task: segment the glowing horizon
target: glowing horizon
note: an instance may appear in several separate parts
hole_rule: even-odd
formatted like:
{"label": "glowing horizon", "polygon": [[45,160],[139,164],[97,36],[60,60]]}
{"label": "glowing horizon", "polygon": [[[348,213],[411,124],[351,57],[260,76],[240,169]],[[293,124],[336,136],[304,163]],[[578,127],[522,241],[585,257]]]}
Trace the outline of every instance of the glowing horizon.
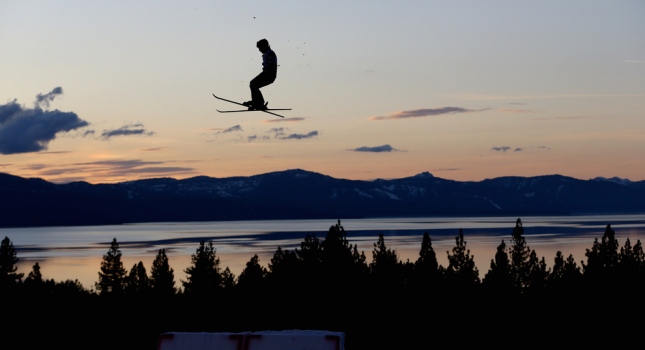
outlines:
{"label": "glowing horizon", "polygon": [[[80,3],[63,0],[54,4],[39,1],[2,3],[0,38],[7,48],[0,57],[0,172],[55,182],[86,181],[90,183],[111,183],[158,177],[186,178],[200,175],[215,177],[249,176],[298,168],[344,179],[362,180],[409,177],[427,171],[438,177],[460,181],[474,181],[504,176],[536,176],[557,174],[581,179],[618,177],[636,181],[645,180],[645,48],[643,43],[645,3],[624,0],[608,3],[590,3],[580,0],[565,4],[525,3],[483,4],[477,1],[440,4],[413,1],[404,6],[386,2],[367,9],[360,4],[286,2],[253,4],[223,2],[163,3],[152,6],[145,3]],[[212,93],[237,102],[249,100],[249,81],[261,71],[261,56],[254,43],[267,37],[278,58],[278,80],[262,90],[271,108],[290,108],[281,119],[261,112],[219,114],[216,109],[238,109],[236,105],[214,99]],[[343,13],[332,10],[343,5]]]}

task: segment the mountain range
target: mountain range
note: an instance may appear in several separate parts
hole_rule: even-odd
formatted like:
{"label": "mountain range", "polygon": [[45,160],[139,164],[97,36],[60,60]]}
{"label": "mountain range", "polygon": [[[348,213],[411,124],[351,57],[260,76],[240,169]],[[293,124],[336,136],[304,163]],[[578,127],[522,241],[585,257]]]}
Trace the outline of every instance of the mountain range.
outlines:
{"label": "mountain range", "polygon": [[356,180],[340,179],[300,169],[293,169],[250,176],[219,178],[200,176],[184,179],[156,178],[111,184],[92,184],[85,182],[57,184],[36,178],[26,178],[0,173],[0,227],[61,226],[122,224],[126,223],[243,220],[341,219],[375,217],[482,216],[512,216],[598,214],[645,214],[645,181],[633,181],[617,178],[597,178],[584,180],[558,175],[527,177],[510,176],[478,181],[457,181],[439,178],[427,172],[410,177],[396,179]]}

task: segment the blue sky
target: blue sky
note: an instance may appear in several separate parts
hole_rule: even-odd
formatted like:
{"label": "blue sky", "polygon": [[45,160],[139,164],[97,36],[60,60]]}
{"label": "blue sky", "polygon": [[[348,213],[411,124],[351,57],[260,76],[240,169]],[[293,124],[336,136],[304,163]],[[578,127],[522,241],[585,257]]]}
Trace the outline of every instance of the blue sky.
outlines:
{"label": "blue sky", "polygon": [[[585,179],[600,176],[645,180],[645,2],[641,1],[335,1],[115,1],[109,2],[65,1],[0,1],[0,155],[0,172],[61,182],[81,180],[99,184],[153,177],[236,176],[299,168],[347,179],[401,178],[427,171],[442,178],[471,181],[501,176],[528,176],[558,174]],[[262,89],[270,108],[293,108],[280,119],[261,112],[221,114],[215,111],[239,107],[213,98],[211,94],[242,102],[251,98],[247,83],[261,71],[261,55],[254,45],[261,38],[267,38],[279,59],[277,82]]]}

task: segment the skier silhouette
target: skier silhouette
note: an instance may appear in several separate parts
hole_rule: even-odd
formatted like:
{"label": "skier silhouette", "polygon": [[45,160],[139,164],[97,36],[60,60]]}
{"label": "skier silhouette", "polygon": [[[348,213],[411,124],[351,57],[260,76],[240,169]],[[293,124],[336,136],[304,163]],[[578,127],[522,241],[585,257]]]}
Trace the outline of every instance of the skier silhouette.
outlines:
{"label": "skier silhouette", "polygon": [[266,39],[262,39],[257,42],[257,47],[262,54],[263,63],[262,61],[263,71],[250,81],[251,101],[244,102],[243,105],[249,107],[249,110],[266,110],[267,107],[260,89],[261,88],[273,83],[275,81],[277,73],[277,57],[275,53],[271,48],[268,41]]}

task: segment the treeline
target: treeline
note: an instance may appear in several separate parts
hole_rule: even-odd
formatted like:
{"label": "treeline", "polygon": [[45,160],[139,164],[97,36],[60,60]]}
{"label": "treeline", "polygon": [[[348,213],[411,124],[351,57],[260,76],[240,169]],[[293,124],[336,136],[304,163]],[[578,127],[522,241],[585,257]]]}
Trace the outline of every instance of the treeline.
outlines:
{"label": "treeline", "polygon": [[[552,317],[560,313],[589,320],[612,316],[614,326],[621,309],[614,307],[592,308],[599,300],[640,298],[645,288],[645,256],[640,240],[633,245],[628,238],[621,247],[609,223],[600,241],[596,238],[580,263],[558,251],[551,265],[526,244],[522,222],[518,218],[508,246],[503,239],[485,274],[480,274],[461,230],[455,238],[455,246],[448,253],[448,266],[439,265],[429,233],[424,233],[418,258],[414,261],[401,262],[380,233],[369,258],[348,241],[346,232],[340,222],[331,226],[323,240],[309,234],[297,249],[289,250],[278,247],[267,267],[262,266],[257,255],[252,256],[238,277],[222,266],[212,242],[202,241],[191,258],[191,265],[185,270],[186,280],[177,281],[164,249],[160,249],[148,272],[141,261],[127,270],[121,260],[122,255],[116,238],[103,258],[95,287],[87,289],[76,280],[57,281],[43,279],[38,262],[27,276],[17,272],[18,253],[6,236],[0,246],[0,292],[21,322],[15,323],[17,331],[34,321],[43,322],[40,332],[68,333],[66,346],[154,349],[160,333],[174,331],[212,332],[221,331],[233,332],[290,329],[322,329],[346,332],[346,349],[416,347],[455,335],[460,330],[451,324],[470,324],[472,335],[493,331],[494,327],[513,327],[517,321],[530,326],[541,317]],[[27,338],[26,349],[46,342],[42,337]],[[508,309],[522,310],[522,314],[509,313]]]}

